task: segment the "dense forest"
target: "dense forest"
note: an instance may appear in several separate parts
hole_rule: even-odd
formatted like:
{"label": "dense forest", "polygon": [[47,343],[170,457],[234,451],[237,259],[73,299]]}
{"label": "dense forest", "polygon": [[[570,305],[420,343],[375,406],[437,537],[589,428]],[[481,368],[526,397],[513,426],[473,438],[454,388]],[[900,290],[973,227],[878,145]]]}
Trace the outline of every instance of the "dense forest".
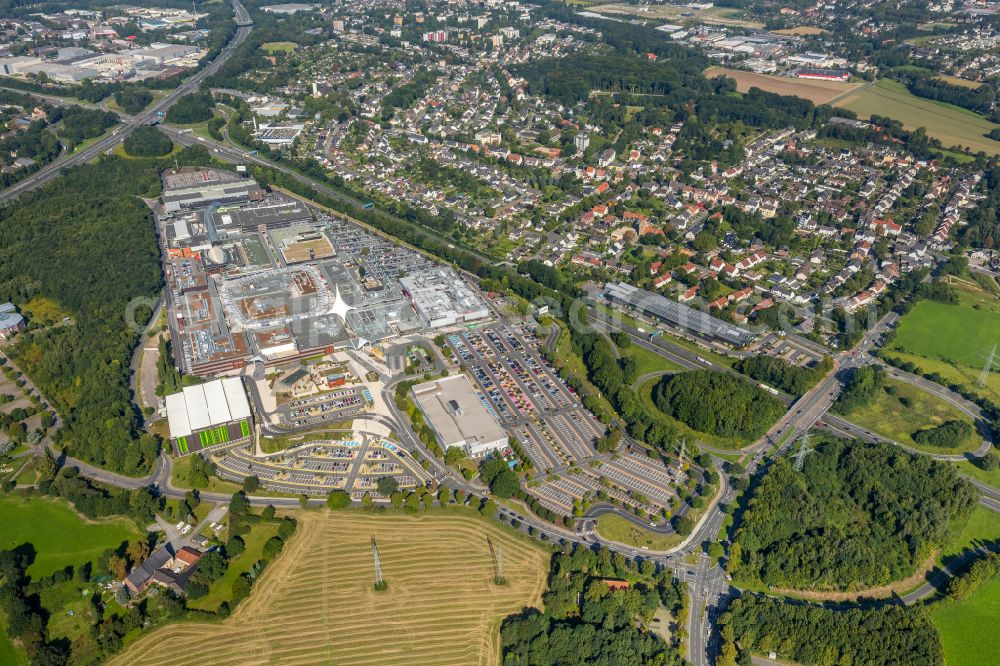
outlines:
{"label": "dense forest", "polygon": [[[505,619],[501,627],[503,663],[507,665],[530,666],[566,666],[580,664],[615,666],[630,664],[678,665],[685,663],[678,650],[679,640],[669,644],[657,635],[639,627],[638,623],[649,624],[655,611],[662,606],[683,617],[683,591],[667,570],[657,573],[652,562],[646,561],[640,571],[634,563],[626,564],[623,555],[602,549],[597,553],[579,545],[570,553],[557,553],[553,558],[548,590],[543,595],[544,613],[532,608]],[[613,590],[601,579],[632,580],[628,589]]]}
{"label": "dense forest", "polygon": [[754,440],[763,435],[767,430],[784,412],[783,404],[777,399],[759,388],[736,376],[725,373],[706,371],[694,371],[665,376],[654,389],[653,396],[654,402],[661,411],[699,431],[724,437],[737,437],[747,440]]}
{"label": "dense forest", "polygon": [[[0,210],[6,223],[0,227],[0,300],[10,300],[30,311],[32,302],[50,303],[70,317],[70,323],[35,320],[10,351],[15,360],[62,416],[64,424],[56,436],[58,444],[67,448],[72,455],[118,472],[138,475],[148,471],[158,452],[157,441],[140,437],[140,422],[131,401],[129,378],[131,352],[162,283],[157,242],[151,212],[138,196],[157,196],[160,187],[159,172],[168,165],[152,160],[105,158],[98,163],[73,169],[55,182],[24,195]],[[185,163],[210,163],[205,148],[197,147],[178,153],[178,160]],[[130,311],[140,323],[125,320]],[[132,308],[133,299],[148,299]]]}
{"label": "dense forest", "polygon": [[215,101],[209,91],[191,93],[180,98],[167,112],[166,120],[171,123],[190,124],[206,121],[212,118]]}
{"label": "dense forest", "polygon": [[137,128],[123,142],[125,151],[130,155],[138,157],[159,157],[169,154],[173,148],[173,142],[155,126],[144,125]]}
{"label": "dense forest", "polygon": [[737,362],[734,367],[737,371],[759,381],[784,391],[794,396],[800,396],[811,388],[833,368],[833,360],[828,356],[824,356],[823,360],[811,368],[807,368],[791,364],[780,358],[773,356],[760,355],[742,359]]}
{"label": "dense forest", "polygon": [[746,581],[761,581],[770,586],[847,590],[881,585],[910,576],[952,532],[964,525],[977,498],[973,487],[948,466],[924,457],[912,456],[891,445],[833,440],[818,444],[799,473],[786,461],[776,462],[753,492],[737,531],[731,565],[734,577]]}
{"label": "dense forest", "polygon": [[719,621],[722,644],[717,666],[733,666],[749,662],[749,654],[765,655],[774,650],[779,659],[808,666],[835,664],[864,664],[870,666],[943,666],[944,654],[937,631],[922,609],[888,605],[869,610],[836,610],[801,604],[788,604],[776,599],[747,595],[734,600]]}
{"label": "dense forest", "polygon": [[857,408],[869,405],[879,394],[885,384],[885,371],[883,367],[875,365],[868,365],[854,369],[851,373],[840,396],[834,406],[834,410],[842,414],[848,415]]}

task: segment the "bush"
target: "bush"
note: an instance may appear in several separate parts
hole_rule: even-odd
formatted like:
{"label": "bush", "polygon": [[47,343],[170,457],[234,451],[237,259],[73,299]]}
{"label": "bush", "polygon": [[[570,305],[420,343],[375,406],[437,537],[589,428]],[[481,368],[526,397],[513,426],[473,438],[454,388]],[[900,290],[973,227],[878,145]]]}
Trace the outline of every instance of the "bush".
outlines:
{"label": "bush", "polygon": [[920,445],[938,448],[955,448],[975,434],[975,427],[965,421],[951,420],[937,426],[919,431],[913,435],[914,441]]}

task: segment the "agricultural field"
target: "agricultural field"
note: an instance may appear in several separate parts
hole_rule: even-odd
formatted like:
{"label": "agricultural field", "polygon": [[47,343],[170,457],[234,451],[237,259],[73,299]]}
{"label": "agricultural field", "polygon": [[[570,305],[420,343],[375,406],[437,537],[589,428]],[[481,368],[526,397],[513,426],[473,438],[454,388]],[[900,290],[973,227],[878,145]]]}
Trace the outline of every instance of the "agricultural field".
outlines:
{"label": "agricultural field", "polygon": [[[462,509],[453,508],[415,516],[353,512],[306,512],[298,514],[298,531],[232,616],[221,623],[185,623],[163,627],[138,640],[111,663],[117,665],[210,663],[215,664],[380,664],[500,664],[499,624],[504,617],[527,606],[538,606],[549,569],[549,552]],[[502,548],[506,586],[495,586],[487,538]],[[375,592],[370,537],[376,538],[388,591]]]}
{"label": "agricultural field", "polygon": [[761,74],[721,67],[712,67],[705,70],[704,75],[709,78],[724,76],[735,79],[738,91],[745,93],[753,87],[776,94],[794,96],[809,100],[816,104],[829,104],[840,98],[853,93],[865,84],[799,79],[789,77]]}
{"label": "agricultural field", "polygon": [[764,27],[763,23],[739,18],[740,10],[718,7],[713,7],[706,9],[698,9],[677,5],[636,5],[612,3],[587,7],[591,11],[608,15],[626,15],[653,21],[665,21],[676,23],[686,20],[696,20],[701,23],[721,25],[727,25],[752,29],[760,29]]}
{"label": "agricultural field", "polygon": [[26,543],[31,543],[38,554],[26,573],[35,578],[47,576],[68,565],[76,566],[95,559],[107,548],[116,548],[124,542],[135,538],[141,534],[132,522],[124,518],[119,518],[99,521],[89,521],[79,515],[67,504],[53,499],[39,497],[27,498],[5,495],[0,500],[0,549],[11,549]]}
{"label": "agricultural field", "polygon": [[812,26],[797,26],[795,27],[782,29],[771,31],[776,34],[802,36],[812,36],[826,34],[830,31],[824,29]]}
{"label": "agricultural field", "polygon": [[945,103],[913,96],[902,84],[888,80],[879,80],[835,101],[835,106],[853,111],[860,117],[867,118],[873,114],[890,117],[901,122],[908,129],[925,128],[929,136],[939,139],[945,148],[959,145],[977,152],[981,150],[989,154],[1000,154],[1000,142],[985,137],[991,130],[1000,126],[973,112]]}
{"label": "agricultural field", "polygon": [[966,599],[956,603],[939,603],[931,606],[930,618],[939,632],[944,650],[947,666],[977,666],[986,663],[985,656],[1000,654],[1000,632],[996,632],[996,621],[1000,614],[1000,576],[988,582]]}
{"label": "agricultural field", "polygon": [[1000,311],[981,306],[977,308],[966,302],[954,305],[925,300],[917,304],[901,321],[889,351],[898,351],[955,365],[964,366],[978,372],[985,360],[985,356],[1000,337]]}
{"label": "agricultural field", "polygon": [[851,412],[849,416],[852,422],[907,446],[932,453],[954,454],[977,450],[983,440],[977,432],[953,449],[919,446],[912,437],[919,431],[940,425],[948,421],[957,420],[972,424],[972,419],[951,404],[910,384],[887,378],[883,388],[872,402]]}
{"label": "agricultural field", "polygon": [[935,77],[950,84],[973,89],[977,89],[983,85],[981,82],[971,80],[951,75],[940,74]]}

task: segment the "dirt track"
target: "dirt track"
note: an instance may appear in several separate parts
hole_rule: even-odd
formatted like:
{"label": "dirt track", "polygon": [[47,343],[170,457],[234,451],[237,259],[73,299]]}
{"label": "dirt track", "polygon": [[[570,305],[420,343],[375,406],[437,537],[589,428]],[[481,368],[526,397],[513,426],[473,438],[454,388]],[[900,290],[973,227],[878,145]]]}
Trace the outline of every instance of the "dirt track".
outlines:
{"label": "dirt track", "polygon": [[[537,605],[545,585],[549,554],[489,524],[457,512],[415,516],[354,513],[301,513],[298,532],[232,616],[222,623],[184,623],[167,626],[139,640],[111,663],[116,665],[265,664],[401,664],[499,664],[499,624],[503,617],[528,605]],[[503,545],[504,572],[509,583],[501,588],[492,583],[493,570],[485,535]],[[373,591],[373,565],[369,539],[373,534],[378,542],[388,592]]]}

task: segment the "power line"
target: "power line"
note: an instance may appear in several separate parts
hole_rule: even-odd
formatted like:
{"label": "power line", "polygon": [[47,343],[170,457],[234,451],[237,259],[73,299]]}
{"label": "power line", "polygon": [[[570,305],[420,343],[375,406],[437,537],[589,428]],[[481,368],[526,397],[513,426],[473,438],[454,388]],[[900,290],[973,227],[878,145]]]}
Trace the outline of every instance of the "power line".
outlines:
{"label": "power line", "polygon": [[383,579],[379,554],[376,542],[373,535],[371,538],[371,546],[374,558],[375,572],[375,591],[381,591],[387,589],[387,585]]}
{"label": "power line", "polygon": [[984,388],[995,363],[997,348],[996,342],[987,356],[983,367],[980,373],[977,384],[979,388]]}
{"label": "power line", "polygon": [[805,457],[815,449],[809,448],[809,435],[807,431],[799,439],[799,451],[794,455],[795,460],[794,467],[796,471],[802,471],[804,466]]}

